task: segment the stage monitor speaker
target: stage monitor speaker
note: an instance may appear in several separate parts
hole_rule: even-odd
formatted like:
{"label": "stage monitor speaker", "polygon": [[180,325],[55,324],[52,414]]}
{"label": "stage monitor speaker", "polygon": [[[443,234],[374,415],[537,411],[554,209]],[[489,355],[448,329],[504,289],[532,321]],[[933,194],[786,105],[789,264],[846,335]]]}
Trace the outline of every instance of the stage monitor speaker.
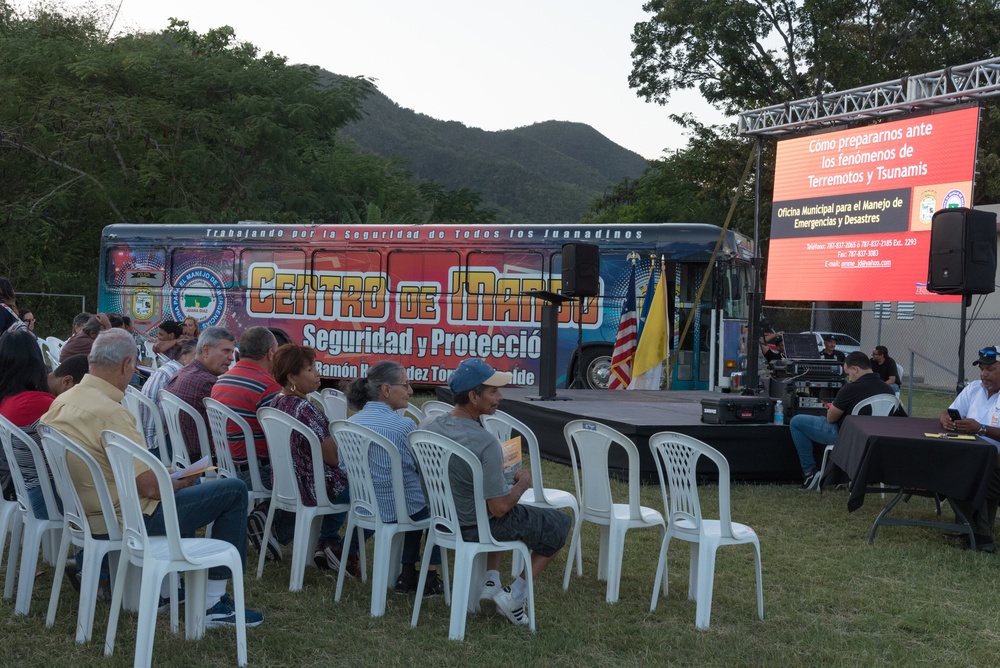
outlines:
{"label": "stage monitor speaker", "polygon": [[588,297],[599,296],[600,258],[599,245],[584,243],[563,244],[562,251],[562,294],[571,297]]}
{"label": "stage monitor speaker", "polygon": [[927,290],[939,294],[985,294],[994,292],[997,261],[996,213],[964,208],[940,209],[933,214],[930,247]]}

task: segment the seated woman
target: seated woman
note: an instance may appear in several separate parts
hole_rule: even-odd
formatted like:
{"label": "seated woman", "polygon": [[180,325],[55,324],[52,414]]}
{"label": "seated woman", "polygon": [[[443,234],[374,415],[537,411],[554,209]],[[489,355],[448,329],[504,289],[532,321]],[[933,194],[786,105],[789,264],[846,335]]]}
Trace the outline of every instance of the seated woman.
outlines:
{"label": "seated woman", "polygon": [[[36,339],[27,329],[7,332],[0,339],[0,413],[41,445],[37,430],[39,420],[47,411],[55,398],[49,391],[48,374]],[[12,444],[16,461],[28,489],[29,500],[37,517],[48,519],[48,514],[33,457],[19,439],[14,439]],[[1,464],[5,498],[14,491],[7,463],[5,458]],[[47,470],[41,474],[51,477]]]}
{"label": "seated woman", "polygon": [[[419,520],[430,516],[414,457],[407,446],[407,435],[417,427],[412,420],[395,413],[397,409],[406,408],[413,391],[409,384],[405,368],[396,362],[384,361],[371,366],[366,378],[360,378],[351,385],[347,398],[350,406],[359,412],[351,417],[350,421],[370,429],[389,440],[400,453],[402,462],[403,484],[407,510],[411,520]],[[387,457],[370,457],[370,468],[382,522],[392,523],[397,521],[394,500],[392,475]],[[412,593],[416,591],[418,575],[415,566],[419,560],[422,531],[413,531],[405,533],[401,558],[402,569],[394,590],[399,593]],[[440,564],[440,552],[436,547],[431,554],[428,578],[425,584],[424,597],[443,594],[443,583],[437,576],[436,565]]]}
{"label": "seated woman", "polygon": [[[322,409],[306,398],[320,387],[320,377],[315,365],[315,353],[313,349],[293,344],[286,344],[278,348],[273,357],[272,374],[282,389],[272,402],[272,407],[293,417],[313,431],[320,441],[324,468],[324,483],[329,499],[334,503],[349,503],[348,479],[339,466],[337,447],[329,431],[329,422]],[[345,519],[346,513],[323,516],[314,559],[319,568],[340,569],[343,548],[338,532]],[[315,485],[310,447],[306,439],[296,432],[291,439],[291,451],[295,475],[304,504],[308,506],[316,506]],[[347,573],[360,579],[357,534],[352,537],[346,565]],[[279,543],[286,544],[292,540],[293,522],[279,521],[276,533]]]}
{"label": "seated woman", "polygon": [[182,329],[181,339],[186,339],[190,338],[197,339],[200,334],[200,327],[198,321],[193,317],[189,316],[184,318],[181,323]]}

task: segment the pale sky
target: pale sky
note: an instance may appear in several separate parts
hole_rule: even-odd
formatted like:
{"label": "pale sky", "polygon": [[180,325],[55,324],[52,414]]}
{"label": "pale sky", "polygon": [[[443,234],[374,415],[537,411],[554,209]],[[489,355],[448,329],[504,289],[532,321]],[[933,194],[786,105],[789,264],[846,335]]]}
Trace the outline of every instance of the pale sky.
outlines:
{"label": "pale sky", "polygon": [[[373,77],[379,89],[399,105],[441,120],[450,120],[487,130],[510,129],[552,119],[585,123],[615,142],[650,159],[661,157],[664,149],[680,149],[687,143],[682,131],[668,117],[670,113],[694,112],[703,123],[725,123],[725,117],[705,103],[697,91],[687,91],[664,106],[643,102],[627,84],[631,66],[631,33],[635,23],[646,19],[641,0],[507,0],[503,3],[474,0],[239,0],[124,0],[112,34],[121,29],[162,30],[170,17],[186,20],[198,34],[223,25],[233,26],[239,39],[288,58],[290,63],[309,63],[342,75]],[[62,0],[70,8],[88,4],[87,0]],[[12,3],[22,8],[35,2],[20,0]]]}

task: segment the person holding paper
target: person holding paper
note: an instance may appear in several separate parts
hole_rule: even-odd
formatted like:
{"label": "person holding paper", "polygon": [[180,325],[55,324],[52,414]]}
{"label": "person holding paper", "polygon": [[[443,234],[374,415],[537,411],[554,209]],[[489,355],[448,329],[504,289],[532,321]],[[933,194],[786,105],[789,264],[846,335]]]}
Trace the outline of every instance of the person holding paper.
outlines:
{"label": "person holding paper", "polygon": [[[143,435],[138,431],[134,417],[120,402],[135,370],[136,352],[133,338],[124,329],[109,329],[96,336],[89,354],[89,370],[80,383],[57,397],[40,421],[74,440],[91,454],[101,466],[113,501],[118,506],[118,496],[110,464],[101,440],[103,430],[114,431],[141,445],[145,445]],[[172,480],[181,535],[193,537],[196,531],[213,522],[213,537],[231,543],[239,551],[244,569],[246,564],[246,485],[238,479],[219,479],[201,484],[197,475]],[[235,604],[226,592],[229,571],[228,567],[209,569],[205,602],[187,601],[188,605],[204,603],[206,628],[236,625]],[[163,535],[164,522],[158,487],[153,472],[137,463],[135,482],[141,498],[146,528],[150,535]],[[106,530],[95,488],[83,484],[78,490],[94,532],[101,535]],[[89,480],[82,463],[70,457],[70,474],[75,479]],[[245,615],[246,626],[253,627],[263,622],[263,615],[247,608]],[[170,591],[161,588],[161,599]],[[163,588],[167,587],[170,578],[165,578]]]}
{"label": "person holding paper", "polygon": [[[518,504],[523,493],[532,487],[530,473],[524,469],[515,473],[513,487],[504,480],[504,460],[500,441],[479,424],[481,415],[494,415],[502,398],[500,388],[511,381],[512,373],[496,371],[483,360],[474,358],[463,360],[449,377],[448,384],[454,394],[455,406],[449,413],[440,415],[421,427],[447,437],[463,445],[480,459],[483,469],[483,484],[492,535],[499,541],[519,540],[524,542],[532,552],[531,566],[534,577],[545,569],[565,543],[571,524],[571,516],[556,510]],[[524,606],[527,596],[527,588],[523,573],[508,586],[501,588],[499,568],[501,552],[487,554],[487,575],[479,600],[492,600],[500,611],[515,625],[527,625],[529,621]],[[449,473],[463,534],[470,540],[478,540],[471,474],[466,464],[455,463]]]}
{"label": "person holding paper", "polygon": [[[355,380],[350,387],[347,397],[349,405],[358,412],[349,420],[370,429],[387,439],[399,450],[402,462],[403,484],[408,514],[413,521],[428,518],[429,512],[414,457],[407,444],[407,435],[417,427],[412,420],[395,413],[399,409],[406,408],[413,393],[405,368],[396,362],[382,361],[370,367],[366,377]],[[382,522],[397,522],[394,500],[392,474],[389,460],[382,449],[371,450],[370,467]],[[418,576],[416,565],[420,557],[420,544],[423,531],[405,532],[401,558],[402,570],[394,585],[395,592],[405,594],[416,592]],[[443,582],[438,578],[436,565],[440,564],[440,552],[436,547],[430,556],[430,564],[424,590],[424,597],[442,595],[444,590]]]}
{"label": "person holding paper", "polygon": [[[1000,366],[995,345],[978,350],[979,358],[972,364],[979,367],[980,379],[969,383],[944,412],[940,415],[940,422],[943,428],[949,431],[967,434],[974,434],[1000,449]],[[997,459],[984,502],[980,507],[973,507],[966,502],[952,499],[952,503],[962,512],[971,523],[977,551],[996,552],[993,527],[1000,501],[1000,458]],[[948,411],[957,411],[960,419],[954,420]]]}

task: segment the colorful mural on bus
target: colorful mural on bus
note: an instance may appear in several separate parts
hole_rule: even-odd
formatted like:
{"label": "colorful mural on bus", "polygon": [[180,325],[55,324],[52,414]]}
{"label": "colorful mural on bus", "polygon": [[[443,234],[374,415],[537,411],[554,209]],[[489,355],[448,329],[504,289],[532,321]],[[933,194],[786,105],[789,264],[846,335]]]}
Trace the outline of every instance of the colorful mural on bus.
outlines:
{"label": "colorful mural on bus", "polygon": [[[691,308],[696,285],[720,236],[720,229],[709,225],[535,226],[342,226],[242,223],[230,225],[112,225],[103,230],[100,309],[128,314],[139,331],[153,337],[160,322],[195,317],[203,328],[220,324],[237,334],[255,324],[280,328],[295,341],[315,348],[321,376],[346,380],[364,375],[369,365],[387,357],[404,364],[413,383],[443,384],[462,358],[481,357],[497,368],[513,372],[515,385],[532,385],[538,382],[541,310],[546,301],[528,294],[534,291],[562,292],[562,247],[572,242],[599,245],[599,295],[571,299],[559,306],[557,367],[560,385],[572,383],[576,371],[593,375],[582,386],[600,387],[600,363],[610,358],[633,256],[641,292],[663,255],[671,276],[681,275],[680,292],[691,299],[670,301],[673,309]],[[720,246],[718,263],[745,264],[753,250],[748,239],[727,231]],[[740,301],[723,294],[718,297],[731,306]],[[695,352],[703,344],[693,339]]]}

